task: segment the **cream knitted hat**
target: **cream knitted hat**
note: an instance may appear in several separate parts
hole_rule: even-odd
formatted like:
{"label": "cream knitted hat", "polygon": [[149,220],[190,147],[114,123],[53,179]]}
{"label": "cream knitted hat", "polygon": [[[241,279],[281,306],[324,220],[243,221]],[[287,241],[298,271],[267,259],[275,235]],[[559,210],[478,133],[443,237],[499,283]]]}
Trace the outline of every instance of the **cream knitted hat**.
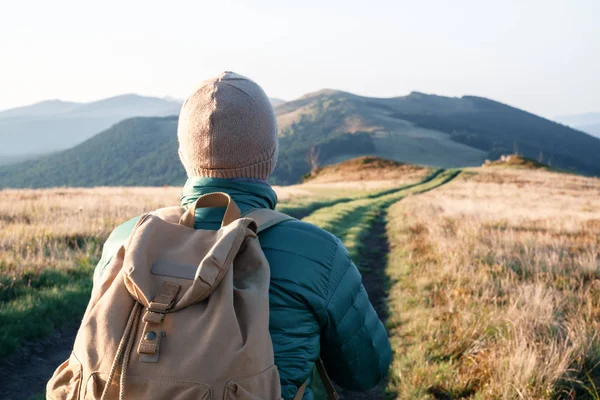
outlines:
{"label": "cream knitted hat", "polygon": [[224,72],[213,78],[202,82],[200,86],[183,104],[179,118],[178,127],[179,155],[189,177],[242,178],[250,178],[266,180],[275,168],[278,152],[277,124],[273,108],[268,97],[259,85],[247,78],[232,72]]}

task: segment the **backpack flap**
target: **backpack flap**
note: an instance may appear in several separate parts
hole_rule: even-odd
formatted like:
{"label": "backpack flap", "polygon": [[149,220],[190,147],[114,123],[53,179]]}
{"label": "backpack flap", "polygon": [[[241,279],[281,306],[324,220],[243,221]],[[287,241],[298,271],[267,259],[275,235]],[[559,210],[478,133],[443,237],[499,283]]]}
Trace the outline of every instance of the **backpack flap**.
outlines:
{"label": "backpack flap", "polygon": [[[147,215],[134,233],[124,261],[125,283],[131,295],[145,307],[149,307],[151,302],[160,292],[165,282],[179,285],[180,289],[170,308],[174,311],[206,299],[214,290],[226,274],[246,238],[256,238],[256,225],[253,220],[246,218],[240,219],[239,209],[226,193],[212,193],[199,198],[181,218],[179,224],[167,222],[154,215]],[[218,231],[196,230],[190,227],[193,223],[193,216],[197,207],[224,207],[228,207],[221,227]]]}

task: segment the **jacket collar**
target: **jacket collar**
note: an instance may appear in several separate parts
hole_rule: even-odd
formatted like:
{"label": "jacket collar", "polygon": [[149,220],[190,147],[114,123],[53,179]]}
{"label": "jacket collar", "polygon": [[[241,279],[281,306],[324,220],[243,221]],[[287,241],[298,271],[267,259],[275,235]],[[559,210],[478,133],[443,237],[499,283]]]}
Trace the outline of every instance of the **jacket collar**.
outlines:
{"label": "jacket collar", "polygon": [[[274,209],[277,203],[277,196],[275,192],[267,182],[259,180],[243,179],[198,178],[189,178],[184,186],[181,198],[181,206],[186,207],[202,195],[215,192],[223,192],[229,194],[243,212],[253,208],[265,208]],[[208,210],[204,209],[197,212],[197,216],[199,216]]]}

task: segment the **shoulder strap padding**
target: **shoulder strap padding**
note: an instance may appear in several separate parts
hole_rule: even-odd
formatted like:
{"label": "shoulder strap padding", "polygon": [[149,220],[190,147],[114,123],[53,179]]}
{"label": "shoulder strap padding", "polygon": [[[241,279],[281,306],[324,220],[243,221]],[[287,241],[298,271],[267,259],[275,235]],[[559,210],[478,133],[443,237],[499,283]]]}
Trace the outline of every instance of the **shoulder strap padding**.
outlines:
{"label": "shoulder strap padding", "polygon": [[288,215],[269,209],[254,209],[248,212],[241,216],[245,218],[250,218],[254,220],[257,224],[259,233],[278,224],[288,220],[296,219]]}

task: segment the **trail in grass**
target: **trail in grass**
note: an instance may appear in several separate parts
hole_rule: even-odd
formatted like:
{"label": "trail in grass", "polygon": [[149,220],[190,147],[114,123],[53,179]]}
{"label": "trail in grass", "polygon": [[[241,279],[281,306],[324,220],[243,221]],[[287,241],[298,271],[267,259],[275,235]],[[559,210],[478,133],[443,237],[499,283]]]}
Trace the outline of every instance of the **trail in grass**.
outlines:
{"label": "trail in grass", "polygon": [[[388,313],[386,301],[387,297],[385,269],[390,248],[385,226],[385,212],[381,211],[372,218],[371,225],[368,230],[363,236],[362,244],[360,247],[356,261],[362,273],[363,284],[369,295],[369,297],[380,319],[385,323]],[[386,382],[381,382],[378,386],[367,392],[356,392],[346,391],[338,387],[340,398],[344,400],[384,400]]]}
{"label": "trail in grass", "polygon": [[[381,320],[385,323],[388,315],[386,273],[387,259],[390,252],[390,245],[386,232],[386,225],[387,209],[393,204],[408,196],[427,192],[447,183],[456,177],[460,173],[459,169],[441,172],[425,182],[373,199],[362,199],[344,203],[321,209],[303,220],[314,223],[338,236],[344,243],[361,272],[363,277],[363,283],[369,295],[371,301]],[[347,400],[383,400],[385,396],[385,381],[371,391],[363,393],[346,391],[338,387],[341,398]],[[312,386],[315,391],[315,398],[323,398],[321,383],[317,382]]]}
{"label": "trail in grass", "polygon": [[444,169],[436,169],[430,174],[418,182],[381,191],[361,196],[341,197],[327,200],[311,201],[305,204],[303,200],[298,204],[281,204],[276,210],[285,213],[298,219],[303,219],[318,210],[341,204],[359,200],[366,200],[378,198],[427,183],[434,179],[444,172]]}
{"label": "trail in grass", "polygon": [[358,257],[359,246],[363,235],[367,233],[375,218],[379,213],[384,211],[391,205],[407,196],[422,193],[436,188],[452,180],[459,174],[461,170],[447,170],[438,172],[434,177],[424,180],[421,184],[412,185],[382,196],[374,198],[365,198],[337,204],[319,209],[303,220],[315,224],[337,236],[342,240],[353,258]]}

